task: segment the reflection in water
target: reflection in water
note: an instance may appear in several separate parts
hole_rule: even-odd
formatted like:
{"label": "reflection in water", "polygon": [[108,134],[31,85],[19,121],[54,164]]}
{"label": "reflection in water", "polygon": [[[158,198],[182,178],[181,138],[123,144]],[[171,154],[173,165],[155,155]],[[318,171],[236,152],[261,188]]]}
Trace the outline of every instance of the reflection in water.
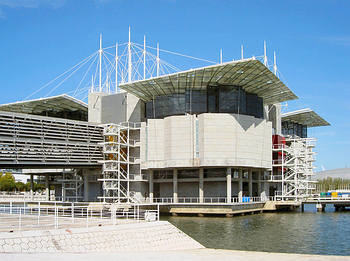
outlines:
{"label": "reflection in water", "polygon": [[350,255],[350,211],[334,212],[332,207],[326,207],[326,213],[314,213],[315,206],[306,206],[304,213],[297,212],[273,213],[267,213],[255,215],[239,216],[231,218],[219,217],[164,217],[163,220],[167,220],[208,248],[213,248],[243,250],[258,251],[281,252],[338,255]]}

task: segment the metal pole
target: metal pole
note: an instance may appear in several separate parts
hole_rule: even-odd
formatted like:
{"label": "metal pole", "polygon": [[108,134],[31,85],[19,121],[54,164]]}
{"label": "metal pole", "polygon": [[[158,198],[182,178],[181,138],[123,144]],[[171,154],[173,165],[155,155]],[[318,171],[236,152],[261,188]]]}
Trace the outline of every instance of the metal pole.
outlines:
{"label": "metal pole", "polygon": [[220,49],[220,64],[222,64],[222,49]]}
{"label": "metal pole", "polygon": [[146,77],[146,37],[144,34],[144,43],[143,58],[143,79],[147,78]]}
{"label": "metal pole", "polygon": [[18,209],[20,210],[19,217],[19,230],[21,230],[22,225],[21,223],[22,219],[21,221],[22,215],[21,211],[22,213],[21,208]]}
{"label": "metal pole", "polygon": [[159,75],[159,43],[157,43],[157,56],[156,60],[157,66],[157,78]]}
{"label": "metal pole", "polygon": [[160,214],[160,207],[158,203],[157,205],[157,219],[159,222]]}
{"label": "metal pole", "polygon": [[102,92],[102,34],[100,34],[100,42],[99,57],[99,92]]}
{"label": "metal pole", "polygon": [[72,202],[71,208],[71,212],[72,222],[74,225],[74,202]]}
{"label": "metal pole", "polygon": [[266,45],[266,41],[264,41],[264,64],[267,68],[268,64],[267,58]]}
{"label": "metal pole", "polygon": [[277,70],[276,57],[276,52],[274,52],[274,65],[273,70],[274,68],[274,73],[277,77]]}
{"label": "metal pole", "polygon": [[117,94],[119,90],[118,89],[118,43],[116,43],[116,54],[115,58],[116,56],[115,61],[115,82],[116,92]]}
{"label": "metal pole", "polygon": [[129,33],[128,50],[128,82],[131,82],[132,78],[131,75],[132,77],[132,65],[131,48],[131,40],[130,25],[129,27]]}

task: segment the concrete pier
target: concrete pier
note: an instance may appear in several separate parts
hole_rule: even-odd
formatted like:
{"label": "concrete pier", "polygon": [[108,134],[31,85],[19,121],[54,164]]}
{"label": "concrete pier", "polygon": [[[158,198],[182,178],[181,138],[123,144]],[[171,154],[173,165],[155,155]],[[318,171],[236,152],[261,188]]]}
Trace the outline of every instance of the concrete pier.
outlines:
{"label": "concrete pier", "polygon": [[261,203],[257,202],[256,203],[252,202],[253,203],[231,204],[217,204],[213,203],[193,204],[164,204],[160,206],[160,213],[169,213],[179,215],[179,214],[188,215],[197,215],[201,216],[208,215],[222,215],[231,216],[244,213],[245,214],[261,213],[264,209],[265,203]]}

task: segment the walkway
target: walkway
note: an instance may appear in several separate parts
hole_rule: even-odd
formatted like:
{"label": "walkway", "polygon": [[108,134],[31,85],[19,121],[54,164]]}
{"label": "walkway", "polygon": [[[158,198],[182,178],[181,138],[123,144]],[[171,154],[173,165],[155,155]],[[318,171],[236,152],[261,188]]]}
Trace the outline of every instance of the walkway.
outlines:
{"label": "walkway", "polygon": [[300,261],[333,261],[337,260],[341,261],[349,260],[349,257],[342,256],[312,255],[293,254],[277,253],[257,252],[226,250],[204,249],[197,249],[195,250],[185,250],[148,252],[144,251],[140,252],[136,251],[132,252],[106,253],[84,253],[80,254],[64,253],[59,253],[51,254],[47,253],[35,254],[0,254],[0,259],[3,261],[10,261],[14,260],[29,261],[45,260],[56,261],[71,261],[82,260],[86,261],[107,260],[120,260],[127,261],[144,260],[161,261],[165,260],[170,261],[186,260],[197,261],[207,261],[211,260],[230,261]]}

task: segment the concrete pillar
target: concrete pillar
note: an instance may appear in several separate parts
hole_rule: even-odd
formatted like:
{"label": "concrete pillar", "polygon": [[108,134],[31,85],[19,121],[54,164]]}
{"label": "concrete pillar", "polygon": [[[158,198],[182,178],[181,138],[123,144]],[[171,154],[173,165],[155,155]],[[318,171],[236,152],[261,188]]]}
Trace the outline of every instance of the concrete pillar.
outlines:
{"label": "concrete pillar", "polygon": [[242,202],[243,190],[243,171],[241,168],[239,171],[238,187],[238,198],[239,202]]}
{"label": "concrete pillar", "polygon": [[259,169],[258,173],[257,178],[258,176],[257,186],[258,184],[258,194],[259,198],[260,196],[262,192],[261,184],[262,186],[261,180],[262,176],[261,173],[262,173]]}
{"label": "concrete pillar", "polygon": [[85,202],[89,202],[89,184],[88,173],[84,173],[83,177],[84,183],[84,200]]}
{"label": "concrete pillar", "polygon": [[226,174],[227,190],[227,203],[231,203],[232,187],[232,170],[231,168],[227,168]]}
{"label": "concrete pillar", "polygon": [[49,186],[50,188],[49,179],[49,175],[46,175],[45,178],[45,189],[46,201],[49,201],[50,199],[50,190]]}
{"label": "concrete pillar", "polygon": [[202,203],[204,202],[204,170],[205,169],[201,168],[199,170],[199,202]]}
{"label": "concrete pillar", "polygon": [[248,172],[248,183],[249,197],[252,197],[252,172],[251,168]]}
{"label": "concrete pillar", "polygon": [[325,204],[318,203],[317,202],[316,207],[317,212],[324,212],[325,210]]}
{"label": "concrete pillar", "polygon": [[178,203],[178,174],[177,169],[174,169],[173,172],[173,201],[174,203]]}
{"label": "concrete pillar", "polygon": [[34,176],[32,173],[30,176],[30,192],[31,200],[34,200]]}
{"label": "concrete pillar", "polygon": [[64,183],[62,183],[62,201],[65,202],[66,200],[66,190],[64,188]]}
{"label": "concrete pillar", "polygon": [[265,181],[264,184],[264,189],[268,198],[270,196],[269,193],[269,182]]}
{"label": "concrete pillar", "polygon": [[153,170],[150,170],[149,173],[149,197],[150,203],[153,203],[153,191],[154,193],[153,188],[154,187],[153,180]]}

